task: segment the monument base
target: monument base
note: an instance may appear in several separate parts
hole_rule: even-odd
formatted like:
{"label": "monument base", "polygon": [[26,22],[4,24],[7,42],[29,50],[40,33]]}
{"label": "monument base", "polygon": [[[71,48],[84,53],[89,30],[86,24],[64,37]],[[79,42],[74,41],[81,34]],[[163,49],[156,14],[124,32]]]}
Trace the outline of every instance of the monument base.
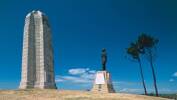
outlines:
{"label": "monument base", "polygon": [[115,91],[113,87],[110,75],[107,71],[98,71],[96,74],[96,75],[93,87],[91,91],[93,92],[106,93],[115,93]]}
{"label": "monument base", "polygon": [[[35,84],[31,82],[21,82],[19,88],[20,89],[34,89],[32,88],[41,89],[57,89],[56,84],[54,83],[50,83],[44,82],[43,84],[43,82],[39,84],[40,83],[35,83]],[[44,85],[44,83],[45,83],[45,84]]]}

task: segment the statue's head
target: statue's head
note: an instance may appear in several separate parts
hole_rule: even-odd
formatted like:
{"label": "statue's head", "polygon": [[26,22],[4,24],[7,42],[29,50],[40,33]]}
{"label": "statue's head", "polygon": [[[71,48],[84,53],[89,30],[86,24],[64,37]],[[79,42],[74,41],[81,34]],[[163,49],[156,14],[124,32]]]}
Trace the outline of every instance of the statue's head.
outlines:
{"label": "statue's head", "polygon": [[106,49],[104,48],[103,47],[102,52],[106,52]]}

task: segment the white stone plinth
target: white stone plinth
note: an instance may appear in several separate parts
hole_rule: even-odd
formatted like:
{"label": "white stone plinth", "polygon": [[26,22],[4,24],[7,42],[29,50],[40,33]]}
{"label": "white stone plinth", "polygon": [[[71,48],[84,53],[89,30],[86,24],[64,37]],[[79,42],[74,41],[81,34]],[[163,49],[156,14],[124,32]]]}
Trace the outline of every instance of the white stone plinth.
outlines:
{"label": "white stone plinth", "polygon": [[95,76],[95,81],[94,79],[93,87],[91,91],[93,92],[106,93],[114,93],[115,91],[113,87],[110,75],[107,71],[98,71]]}

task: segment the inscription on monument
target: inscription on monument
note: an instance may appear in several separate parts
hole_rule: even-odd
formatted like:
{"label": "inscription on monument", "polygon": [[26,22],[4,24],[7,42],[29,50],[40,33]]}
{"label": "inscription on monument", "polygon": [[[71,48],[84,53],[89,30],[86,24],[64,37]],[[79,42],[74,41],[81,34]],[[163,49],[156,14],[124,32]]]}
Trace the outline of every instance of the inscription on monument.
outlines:
{"label": "inscription on monument", "polygon": [[99,71],[96,75],[95,85],[96,84],[105,84],[105,79],[104,74],[100,72],[99,74]]}

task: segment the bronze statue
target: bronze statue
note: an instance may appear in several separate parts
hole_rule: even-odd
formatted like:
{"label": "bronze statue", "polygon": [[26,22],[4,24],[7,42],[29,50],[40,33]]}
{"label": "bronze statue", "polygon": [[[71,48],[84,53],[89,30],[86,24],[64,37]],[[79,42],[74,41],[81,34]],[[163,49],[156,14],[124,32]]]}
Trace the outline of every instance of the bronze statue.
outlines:
{"label": "bronze statue", "polygon": [[107,57],[106,49],[102,49],[102,55],[101,53],[102,63],[102,70],[105,71],[106,69]]}

